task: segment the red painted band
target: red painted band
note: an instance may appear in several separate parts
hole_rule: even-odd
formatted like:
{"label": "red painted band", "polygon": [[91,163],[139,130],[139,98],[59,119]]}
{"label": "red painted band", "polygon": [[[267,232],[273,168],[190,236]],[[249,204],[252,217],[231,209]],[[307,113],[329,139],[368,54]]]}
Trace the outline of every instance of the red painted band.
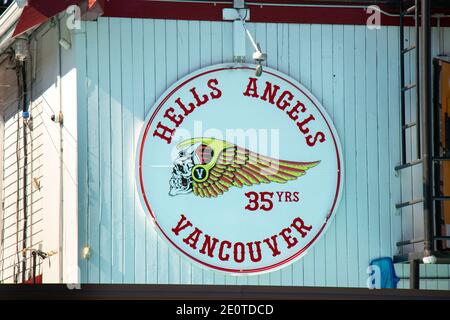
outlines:
{"label": "red painted band", "polygon": [[[250,9],[250,22],[281,23],[326,24],[366,25],[371,14],[359,6],[367,6],[367,4],[323,1],[321,2],[315,1],[312,5],[310,1],[247,1],[250,3],[261,2],[261,4],[251,4],[246,6]],[[170,19],[179,20],[222,21],[222,8],[231,8],[232,4],[216,3],[178,3],[163,1],[135,0],[128,0],[126,7],[119,1],[112,0],[105,3],[105,9],[104,16],[111,17],[136,18]],[[399,18],[381,13],[381,25],[390,26],[399,26]],[[380,9],[394,15],[399,13],[399,9],[391,6],[379,5]],[[450,18],[441,18],[441,26],[450,26]],[[405,24],[410,26],[414,25],[414,20],[406,17]],[[308,4],[308,6],[292,6],[293,3]],[[437,26],[437,20],[433,18],[433,25]],[[346,7],[336,7],[340,4]],[[324,6],[317,6],[319,4]]]}
{"label": "red painted band", "polygon": [[[260,4],[251,4],[247,6],[251,11],[250,22],[279,23],[328,24],[365,25],[371,14],[367,13],[365,8],[360,7],[368,4],[324,1],[298,1],[294,2],[285,0],[272,1],[264,0],[255,0],[248,3],[262,3]],[[232,7],[232,3],[203,3],[143,0],[129,0],[125,2],[117,0],[100,1],[104,17],[163,19],[213,21],[222,21],[222,9]],[[24,10],[16,28],[13,36],[18,35],[46,21],[51,17],[64,10],[71,4],[81,4],[80,0],[32,0]],[[388,26],[399,26],[399,17],[389,15],[399,13],[399,9],[391,6],[379,5],[380,9],[390,14],[381,14],[381,25]],[[443,28],[450,26],[450,18],[441,18],[440,24]],[[414,25],[414,20],[406,17],[405,24],[409,26]],[[432,19],[432,25],[437,27],[437,19]],[[299,3],[308,6],[292,6],[293,3]],[[450,13],[450,10],[440,10],[439,13]],[[346,7],[336,7],[340,4]]]}

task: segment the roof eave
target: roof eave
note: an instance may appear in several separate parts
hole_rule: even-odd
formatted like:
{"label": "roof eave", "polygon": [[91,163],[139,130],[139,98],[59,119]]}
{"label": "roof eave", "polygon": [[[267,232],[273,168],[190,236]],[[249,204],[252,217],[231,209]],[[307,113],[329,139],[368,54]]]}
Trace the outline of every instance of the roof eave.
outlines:
{"label": "roof eave", "polygon": [[13,42],[12,36],[14,32],[17,23],[21,15],[23,9],[18,6],[16,2],[13,2],[0,17],[0,53]]}

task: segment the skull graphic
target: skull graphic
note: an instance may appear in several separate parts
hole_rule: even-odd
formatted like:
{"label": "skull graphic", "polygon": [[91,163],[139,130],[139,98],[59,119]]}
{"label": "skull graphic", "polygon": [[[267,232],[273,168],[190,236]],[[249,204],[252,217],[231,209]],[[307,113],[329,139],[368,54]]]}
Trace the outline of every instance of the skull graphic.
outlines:
{"label": "skull graphic", "polygon": [[173,169],[172,176],[169,182],[170,188],[169,195],[174,196],[182,194],[189,194],[192,190],[192,178],[191,171],[195,164],[194,161],[195,151],[188,148],[187,149],[180,151],[178,156],[175,160],[173,164]]}
{"label": "skull graphic", "polygon": [[195,165],[210,162],[212,155],[212,150],[206,146],[201,144],[192,145],[180,151],[177,158],[173,161],[173,167],[172,176],[169,182],[170,188],[169,195],[173,196],[191,193],[193,188],[192,170]]}

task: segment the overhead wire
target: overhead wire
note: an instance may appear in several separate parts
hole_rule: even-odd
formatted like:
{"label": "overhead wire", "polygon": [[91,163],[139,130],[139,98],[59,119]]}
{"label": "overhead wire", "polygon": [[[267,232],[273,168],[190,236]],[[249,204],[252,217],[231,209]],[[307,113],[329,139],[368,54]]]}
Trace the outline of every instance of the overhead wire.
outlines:
{"label": "overhead wire", "polygon": [[[48,127],[47,126],[43,118],[42,117],[42,113],[39,113],[40,118],[41,116],[42,122],[49,138],[53,147],[58,153],[59,154],[59,150],[60,151],[53,139]],[[77,186],[77,182],[76,180],[73,176],[65,162],[62,160],[64,168],[68,174],[75,186],[76,184]],[[60,158],[59,160],[61,160],[61,156],[59,155]]]}

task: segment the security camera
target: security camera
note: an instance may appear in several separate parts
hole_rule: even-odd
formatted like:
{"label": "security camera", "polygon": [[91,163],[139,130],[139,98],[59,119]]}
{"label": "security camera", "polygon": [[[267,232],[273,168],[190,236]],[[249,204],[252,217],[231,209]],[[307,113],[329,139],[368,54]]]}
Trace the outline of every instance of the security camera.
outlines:
{"label": "security camera", "polygon": [[258,64],[256,67],[255,72],[255,76],[260,77],[262,73],[263,69],[261,64]]}

